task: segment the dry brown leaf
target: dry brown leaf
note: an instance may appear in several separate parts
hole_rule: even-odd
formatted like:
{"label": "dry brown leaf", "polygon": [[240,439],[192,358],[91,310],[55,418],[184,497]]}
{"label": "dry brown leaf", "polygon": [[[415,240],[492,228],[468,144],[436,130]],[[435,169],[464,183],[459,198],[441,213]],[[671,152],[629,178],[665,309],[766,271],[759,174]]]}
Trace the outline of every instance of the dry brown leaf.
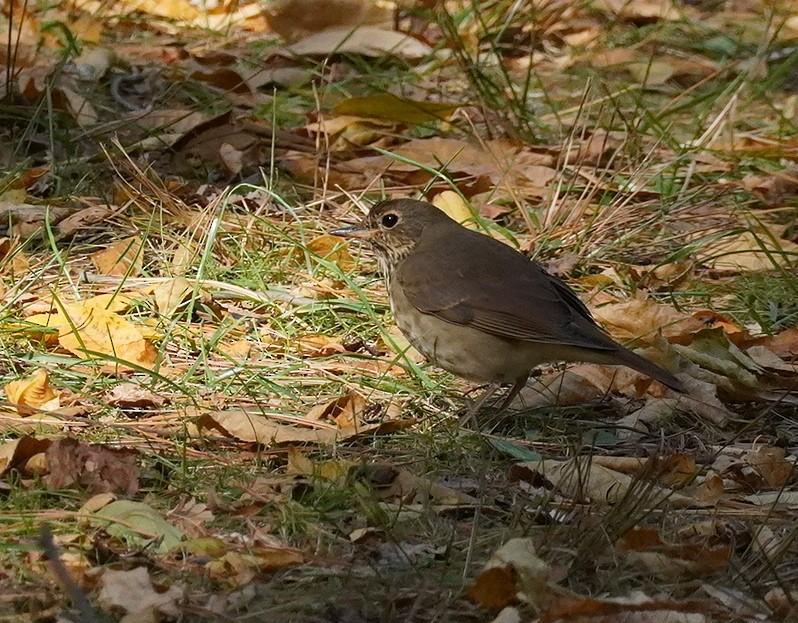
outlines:
{"label": "dry brown leaf", "polygon": [[47,226],[52,223],[57,223],[71,212],[71,208],[47,205],[40,205],[7,201],[0,201],[0,222],[10,225],[10,237],[26,239],[41,235]]}
{"label": "dry brown leaf", "polygon": [[58,239],[69,238],[79,232],[84,233],[91,226],[104,221],[114,213],[114,209],[107,206],[92,206],[68,216],[60,221],[55,228]]}
{"label": "dry brown leaf", "polygon": [[347,460],[333,460],[318,462],[314,461],[295,447],[289,447],[286,469],[286,475],[298,475],[321,479],[326,482],[331,482],[344,485],[352,468],[359,465],[359,461]]}
{"label": "dry brown leaf", "polygon": [[154,408],[159,409],[165,405],[168,399],[134,383],[121,383],[114,386],[113,389],[105,394],[104,400],[108,405],[118,407],[122,409],[149,409]]}
{"label": "dry brown leaf", "polygon": [[563,607],[581,599],[579,595],[556,585],[550,579],[551,569],[547,563],[538,557],[532,538],[516,538],[510,540],[493,554],[483,570],[468,591],[468,598],[487,608],[501,608],[520,601],[531,603],[536,610],[546,611],[555,607]]}
{"label": "dry brown leaf", "polygon": [[138,454],[135,450],[123,448],[112,448],[97,444],[83,444],[72,438],[55,440],[45,451],[49,473],[43,479],[47,486],[54,489],[68,488],[77,485],[85,487],[92,493],[119,493],[129,496],[138,492],[139,482],[139,469],[136,461]]}
{"label": "dry brown leaf", "polygon": [[263,5],[267,21],[272,30],[287,39],[294,40],[327,30],[366,25],[373,25],[388,29],[393,27],[393,7],[390,3],[371,0],[270,0]]}
{"label": "dry brown leaf", "polygon": [[27,462],[31,458],[44,452],[49,446],[51,442],[49,439],[38,439],[32,436],[25,436],[16,439],[6,440],[0,443],[0,476],[5,475],[9,470]]}
{"label": "dry brown leaf", "polygon": [[298,565],[305,562],[305,556],[298,550],[284,546],[280,547],[274,546],[258,545],[247,549],[246,553],[236,552],[228,552],[219,558],[211,561],[205,565],[206,572],[213,578],[222,581],[232,586],[245,586],[251,583],[258,574]]}
{"label": "dry brown leaf", "polygon": [[701,502],[659,486],[631,478],[627,475],[606,468],[591,461],[591,457],[578,457],[568,461],[547,460],[522,463],[521,467],[535,471],[551,482],[563,494],[575,500],[588,500],[594,503],[603,504],[621,503],[629,496],[645,496],[648,504],[655,505],[667,500],[669,504],[684,508],[704,506]]}
{"label": "dry brown leaf", "polygon": [[798,590],[792,588],[788,589],[783,587],[773,587],[764,597],[764,601],[774,610],[774,615],[778,620],[787,622],[798,620]]}
{"label": "dry brown leaf", "polygon": [[26,378],[8,383],[4,389],[9,402],[14,403],[19,414],[23,416],[39,411],[54,411],[60,407],[60,398],[58,392],[51,386],[48,372],[44,368],[40,368]]}
{"label": "dry brown leaf", "polygon": [[371,145],[389,135],[396,129],[396,123],[391,121],[364,118],[347,115],[341,115],[333,117],[326,117],[306,125],[306,130],[311,134],[324,136],[327,143],[327,148],[331,151],[345,151],[350,150],[354,147],[360,147]]}
{"label": "dry brown leaf", "polygon": [[327,357],[337,353],[343,353],[347,352],[339,337],[335,337],[323,335],[306,335],[301,337],[292,345],[294,352],[306,357]]}
{"label": "dry brown leaf", "polygon": [[18,241],[13,241],[8,238],[0,238],[0,264],[2,268],[2,272],[12,277],[18,277],[30,271],[30,265],[25,253],[21,251],[20,246]]}
{"label": "dry brown leaf", "polygon": [[140,622],[162,620],[163,617],[175,619],[181,616],[181,605],[185,599],[186,589],[182,583],[174,583],[164,591],[158,591],[154,586],[147,567],[138,567],[131,570],[116,570],[109,568],[104,569],[100,582],[98,601],[104,608],[121,610],[127,615],[120,620]]}
{"label": "dry brown leaf", "polygon": [[390,481],[390,485],[379,490],[379,497],[384,500],[399,500],[402,505],[413,504],[421,504],[425,506],[431,503],[439,505],[452,506],[473,506],[479,503],[478,499],[465,493],[437,483],[427,478],[417,476],[406,469],[397,469],[390,466],[379,466],[382,477]]}
{"label": "dry brown leaf", "polygon": [[596,0],[594,6],[598,9],[636,23],[663,20],[677,20],[682,18],[685,8],[681,6],[681,12],[671,0]]}
{"label": "dry brown leaf", "polygon": [[368,26],[352,29],[352,27],[328,29],[308,37],[286,48],[287,53],[300,56],[329,56],[335,54],[358,54],[372,57],[395,56],[408,60],[420,60],[432,53],[432,48],[418,40],[401,33]]}
{"label": "dry brown leaf", "polygon": [[195,289],[191,282],[183,277],[178,277],[156,285],[152,293],[159,314],[167,318],[171,318],[177,313],[178,309],[186,303],[191,297]]}
{"label": "dry brown leaf", "polygon": [[[696,251],[697,260],[714,269],[733,272],[774,270],[783,267],[789,267],[798,253],[798,244],[780,237],[776,233],[761,228],[757,231],[747,231],[724,236],[715,241],[703,243]],[[702,232],[703,237],[708,232]]]}
{"label": "dry brown leaf", "polygon": [[333,421],[341,429],[356,429],[360,424],[366,408],[366,400],[356,392],[349,392],[348,394],[316,405],[308,412],[306,418],[312,421]]}
{"label": "dry brown leaf", "polygon": [[634,528],[622,536],[616,543],[616,549],[632,564],[661,577],[672,577],[681,575],[687,572],[696,575],[705,575],[715,573],[727,567],[732,551],[731,545],[727,542],[717,543],[717,537],[712,540],[701,536],[691,539],[685,539],[677,543],[667,543],[660,535],[658,529],[648,528]]}
{"label": "dry brown leaf", "polygon": [[783,359],[798,359],[798,327],[792,327],[783,331],[776,335],[760,338],[756,338],[755,342],[763,346]]}
{"label": "dry brown leaf", "polygon": [[199,11],[186,0],[121,0],[115,4],[114,8],[121,14],[137,12],[147,13],[154,16],[179,21],[190,22],[198,19],[201,15]]}
{"label": "dry brown leaf", "polygon": [[651,342],[659,331],[666,336],[681,335],[687,330],[693,331],[697,324],[691,317],[677,310],[670,306],[658,303],[652,299],[641,297],[636,297],[627,300],[597,307],[591,310],[596,320],[602,325],[617,339],[625,343],[631,340],[642,340]]}
{"label": "dry brown leaf", "polygon": [[754,451],[746,454],[743,458],[745,462],[756,470],[761,476],[766,486],[777,489],[783,487],[792,475],[795,468],[794,464],[785,458],[786,454],[784,449],[779,447],[765,446],[761,446]]}
{"label": "dry brown leaf", "polygon": [[143,264],[143,251],[144,241],[138,236],[134,236],[115,243],[107,248],[91,254],[90,258],[99,273],[103,275],[126,276],[134,277],[139,275]]}

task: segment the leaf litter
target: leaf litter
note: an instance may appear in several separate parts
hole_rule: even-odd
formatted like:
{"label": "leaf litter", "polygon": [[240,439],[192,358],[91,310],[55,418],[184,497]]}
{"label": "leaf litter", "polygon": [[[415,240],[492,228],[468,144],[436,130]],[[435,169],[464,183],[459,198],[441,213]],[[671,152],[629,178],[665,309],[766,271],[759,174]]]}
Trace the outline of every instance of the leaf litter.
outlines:
{"label": "leaf litter", "polygon": [[[454,3],[399,8],[355,0],[325,2],[326,12],[301,0],[270,3],[200,8],[181,2],[19,10],[12,82],[3,87],[27,113],[46,100],[48,123],[68,136],[27,133],[0,189],[9,236],[0,253],[6,399],[0,457],[7,551],[0,559],[0,584],[16,614],[28,614],[19,590],[34,590],[54,612],[66,606],[40,558],[26,556],[26,521],[56,520],[60,554],[97,607],[124,620],[176,620],[189,612],[229,618],[279,603],[285,613],[326,609],[323,620],[367,620],[390,610],[400,620],[634,621],[789,620],[794,617],[795,483],[796,309],[773,295],[764,315],[734,303],[735,278],[759,272],[795,291],[795,140],[781,128],[795,121],[787,85],[769,81],[776,107],[753,88],[779,61],[750,55],[798,38],[794,17],[769,34],[759,1],[712,9],[644,0],[587,7],[544,3],[503,15],[501,6],[464,12],[453,34],[446,18]],[[679,374],[690,394],[677,400],[631,371],[587,365],[544,370],[519,398],[524,414],[463,432],[450,419],[466,385],[430,370],[391,330],[372,259],[325,233],[359,217],[372,198],[420,193],[456,219],[556,265],[613,335]],[[42,26],[47,19],[62,24],[74,42]],[[630,39],[612,40],[605,22],[611,19]],[[750,92],[713,90],[736,80]],[[516,99],[535,71],[541,84]],[[148,43],[136,24],[148,15]],[[529,109],[540,122],[527,134]]]}

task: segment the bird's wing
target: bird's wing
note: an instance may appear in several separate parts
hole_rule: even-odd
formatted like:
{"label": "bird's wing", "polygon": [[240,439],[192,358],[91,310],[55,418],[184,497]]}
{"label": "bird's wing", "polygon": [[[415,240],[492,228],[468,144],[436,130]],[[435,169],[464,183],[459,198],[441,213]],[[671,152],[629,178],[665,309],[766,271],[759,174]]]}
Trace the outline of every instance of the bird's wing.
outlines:
{"label": "bird's wing", "polygon": [[[507,246],[474,232],[468,232],[468,238],[455,248],[450,244],[442,245],[434,239],[421,241],[412,253],[397,266],[395,276],[409,301],[421,312],[434,315],[452,323],[470,326],[500,337],[537,342],[565,344],[586,348],[614,350],[618,347],[596,324],[584,303],[561,281]],[[441,247],[449,250],[442,254]]]}

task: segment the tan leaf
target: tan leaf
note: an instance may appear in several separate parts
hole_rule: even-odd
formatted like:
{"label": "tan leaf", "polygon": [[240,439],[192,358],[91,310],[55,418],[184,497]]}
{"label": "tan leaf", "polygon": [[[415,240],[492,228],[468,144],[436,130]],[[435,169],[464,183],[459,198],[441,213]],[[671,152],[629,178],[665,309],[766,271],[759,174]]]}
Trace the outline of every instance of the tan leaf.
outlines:
{"label": "tan leaf", "polygon": [[718,535],[703,536],[698,534],[695,538],[684,538],[678,543],[668,543],[662,538],[657,529],[651,528],[634,528],[624,534],[616,543],[616,548],[633,564],[659,576],[670,577],[678,576],[687,572],[698,575],[707,575],[723,569],[727,566],[732,552],[730,544],[726,542],[717,543]]}
{"label": "tan leaf", "polygon": [[181,611],[181,605],[185,598],[185,586],[181,583],[172,584],[165,591],[158,591],[153,585],[148,569],[142,566],[128,571],[124,570],[105,569],[100,580],[100,588],[98,600],[105,608],[114,608],[122,611],[127,615],[121,619],[139,622],[179,618]]}
{"label": "tan leaf", "polygon": [[729,235],[725,235],[717,240],[704,243],[696,251],[696,259],[717,270],[726,270],[735,272],[775,270],[783,266],[789,266],[798,253],[798,244],[780,237],[762,226],[756,231],[746,231]]}
{"label": "tan leaf", "polygon": [[617,339],[623,342],[640,339],[651,342],[659,331],[666,336],[683,334],[688,325],[692,330],[697,323],[691,321],[690,317],[670,306],[658,303],[652,299],[640,297],[636,297],[621,302],[604,305],[592,309],[595,319]]}
{"label": "tan leaf", "polygon": [[159,314],[167,318],[173,317],[181,306],[188,300],[194,291],[194,287],[188,280],[183,277],[178,277],[157,285],[153,290],[152,295],[155,301]]}
{"label": "tan leaf", "polygon": [[113,389],[105,394],[104,400],[108,405],[122,408],[123,409],[139,409],[162,408],[167,401],[166,398],[134,383],[121,383],[113,387]]}
{"label": "tan leaf", "polygon": [[92,206],[74,213],[59,221],[55,228],[55,230],[59,239],[71,237],[79,232],[83,232],[89,227],[105,220],[113,214],[114,210],[107,206],[99,205],[101,206]]}
{"label": "tan leaf", "polygon": [[767,485],[772,488],[781,488],[786,484],[793,472],[794,468],[794,464],[785,458],[785,450],[779,447],[765,446],[761,446],[754,451],[746,454],[743,460],[757,471],[762,477]]}
{"label": "tan leaf", "polygon": [[3,273],[12,276],[20,276],[29,272],[30,265],[25,253],[21,251],[18,241],[13,241],[8,238],[0,238],[0,264]]}
{"label": "tan leaf", "polygon": [[307,415],[307,419],[317,421],[330,420],[335,422],[337,426],[343,429],[355,429],[360,425],[366,406],[365,399],[354,391],[347,394],[323,403],[318,404],[309,411]]}
{"label": "tan leaf", "polygon": [[304,555],[298,550],[285,546],[281,547],[260,545],[249,549],[246,553],[234,552],[227,552],[221,557],[206,564],[205,569],[211,577],[223,581],[232,586],[245,586],[251,583],[257,574],[273,571],[303,563],[305,559]]}
{"label": "tan leaf", "polygon": [[579,599],[579,595],[550,582],[551,567],[538,556],[532,538],[515,538],[510,540],[494,553],[468,592],[468,598],[488,608],[500,608],[522,600],[532,604],[535,609],[546,611],[554,607],[563,607]]}
{"label": "tan leaf", "polygon": [[338,353],[345,353],[346,349],[341,342],[339,337],[335,337],[323,335],[306,335],[299,338],[299,339],[294,345],[296,352],[303,356],[310,357],[326,357]]}
{"label": "tan leaf", "polygon": [[136,276],[140,273],[143,262],[143,240],[136,235],[118,242],[103,250],[91,254],[90,257],[98,272],[103,275],[128,276]]}
{"label": "tan leaf", "polygon": [[117,9],[126,13],[135,12],[141,12],[169,19],[183,21],[192,21],[196,19],[200,16],[200,12],[186,0],[122,0],[115,5]]}
{"label": "tan leaf", "polygon": [[0,442],[0,476],[4,475],[11,469],[26,462],[32,457],[45,451],[51,442],[49,439],[38,439],[32,436],[27,435],[17,439],[7,440]]}
{"label": "tan leaf", "polygon": [[[36,410],[53,411],[59,408],[60,404],[59,394],[50,384],[48,371],[43,368],[39,368],[27,378],[13,381],[6,385],[5,390],[8,400],[16,405],[17,411],[22,415],[30,414]],[[35,409],[25,409],[31,406]]]}
{"label": "tan leaf", "polygon": [[248,413],[242,410],[227,410],[203,414],[197,421],[197,425],[201,428],[217,430],[245,442],[252,442],[268,446],[287,443],[314,443],[327,444],[335,442],[339,432],[332,428],[312,429],[286,425],[271,420],[261,415]]}
{"label": "tan leaf", "polygon": [[630,496],[645,495],[649,504],[655,505],[664,501],[679,507],[702,507],[701,502],[673,492],[663,487],[635,479],[625,474],[608,469],[592,462],[589,457],[578,457],[568,461],[545,460],[523,463],[521,466],[539,473],[554,484],[559,491],[575,500],[586,499],[594,503],[620,503]]}
{"label": "tan leaf", "polygon": [[430,47],[420,41],[402,33],[368,26],[353,29],[349,27],[328,29],[308,37],[286,48],[289,53],[295,55],[328,56],[334,54],[359,54],[364,56],[377,57],[392,55],[409,60],[419,60],[429,55],[433,51]]}
{"label": "tan leaf", "polygon": [[351,469],[359,464],[359,461],[349,460],[333,460],[317,462],[311,459],[295,447],[288,448],[288,458],[286,468],[286,475],[296,475],[307,476],[320,479],[326,482],[333,482],[342,485],[346,483],[347,477]]}

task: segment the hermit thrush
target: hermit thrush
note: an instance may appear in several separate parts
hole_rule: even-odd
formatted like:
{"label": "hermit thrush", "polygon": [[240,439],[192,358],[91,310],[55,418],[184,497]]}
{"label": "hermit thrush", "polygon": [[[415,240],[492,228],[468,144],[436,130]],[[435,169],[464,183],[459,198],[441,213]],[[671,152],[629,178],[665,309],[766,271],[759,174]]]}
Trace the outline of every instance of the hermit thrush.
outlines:
{"label": "hermit thrush", "polygon": [[469,380],[491,384],[486,394],[469,410],[470,417],[501,384],[513,384],[501,408],[509,404],[526,383],[530,370],[543,362],[578,361],[628,366],[680,392],[683,384],[669,372],[618,344],[597,325],[586,306],[565,283],[514,249],[494,239],[464,227],[429,203],[407,199],[377,202],[362,223],[331,232],[339,236],[365,239],[372,244],[384,275],[396,324],[416,349],[441,368]]}

